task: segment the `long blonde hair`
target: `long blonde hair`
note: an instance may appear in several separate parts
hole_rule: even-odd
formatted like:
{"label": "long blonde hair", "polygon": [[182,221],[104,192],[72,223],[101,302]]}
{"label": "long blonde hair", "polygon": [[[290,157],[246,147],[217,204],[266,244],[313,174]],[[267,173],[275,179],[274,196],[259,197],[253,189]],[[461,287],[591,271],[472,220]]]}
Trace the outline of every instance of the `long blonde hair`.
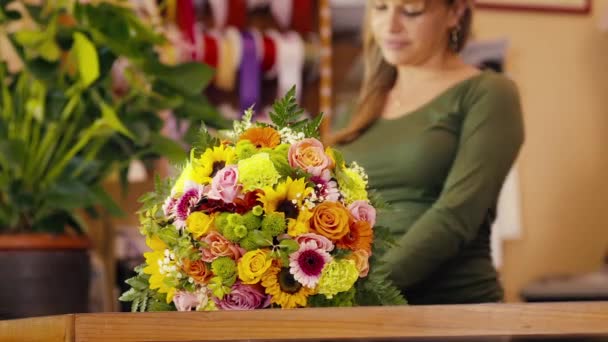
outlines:
{"label": "long blonde hair", "polygon": [[[371,6],[368,1],[366,7],[364,20],[363,37],[363,52],[364,72],[362,84],[359,96],[358,107],[354,115],[347,126],[328,138],[326,143],[331,144],[347,143],[355,139],[367,128],[381,116],[384,104],[388,93],[395,83],[397,76],[397,71],[395,67],[389,64],[384,60],[380,48],[374,38],[371,28]],[[469,4],[460,20],[458,33],[458,42],[457,46],[453,47],[456,52],[460,52],[464,46],[470,33],[472,18],[472,6]],[[456,0],[446,0],[448,5],[452,5]]]}

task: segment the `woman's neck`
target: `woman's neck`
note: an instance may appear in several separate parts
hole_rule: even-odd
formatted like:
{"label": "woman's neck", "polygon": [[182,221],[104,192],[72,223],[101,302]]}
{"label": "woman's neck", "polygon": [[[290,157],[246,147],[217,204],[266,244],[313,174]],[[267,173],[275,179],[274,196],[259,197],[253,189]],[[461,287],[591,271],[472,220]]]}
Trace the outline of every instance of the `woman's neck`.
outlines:
{"label": "woman's neck", "polygon": [[466,65],[457,54],[447,52],[445,53],[439,54],[428,59],[423,63],[415,65],[405,65],[397,67],[397,76],[396,85],[403,83],[414,84],[422,83],[445,77],[446,73],[462,70]]}

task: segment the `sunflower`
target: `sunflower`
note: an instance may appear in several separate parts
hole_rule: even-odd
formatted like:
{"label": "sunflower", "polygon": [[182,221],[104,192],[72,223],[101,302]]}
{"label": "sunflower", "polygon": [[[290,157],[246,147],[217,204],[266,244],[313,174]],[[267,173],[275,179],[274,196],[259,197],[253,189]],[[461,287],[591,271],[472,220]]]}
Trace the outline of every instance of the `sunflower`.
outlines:
{"label": "sunflower", "polygon": [[211,182],[211,180],[216,173],[227,165],[232,164],[235,158],[234,148],[221,145],[212,148],[208,148],[199,158],[192,158],[192,167],[193,165],[192,179],[200,184],[206,184]]}
{"label": "sunflower", "polygon": [[239,141],[244,140],[248,140],[257,148],[273,148],[279,145],[281,138],[279,133],[274,129],[270,127],[254,127],[247,130],[240,136]]}
{"label": "sunflower", "polygon": [[308,232],[309,228],[308,221],[312,215],[302,205],[305,198],[311,194],[314,190],[306,185],[304,177],[293,181],[289,176],[286,181],[277,185],[276,188],[268,187],[264,188],[264,192],[259,194],[259,200],[263,204],[265,213],[280,212],[284,213],[288,224],[288,229],[291,235],[296,235]]}
{"label": "sunflower", "polygon": [[271,296],[271,303],[277,304],[286,309],[306,306],[308,296],[315,294],[316,290],[305,287],[295,280],[293,275],[290,272],[289,268],[282,268],[275,264],[269,268],[262,278],[261,284],[265,288],[265,292]]}

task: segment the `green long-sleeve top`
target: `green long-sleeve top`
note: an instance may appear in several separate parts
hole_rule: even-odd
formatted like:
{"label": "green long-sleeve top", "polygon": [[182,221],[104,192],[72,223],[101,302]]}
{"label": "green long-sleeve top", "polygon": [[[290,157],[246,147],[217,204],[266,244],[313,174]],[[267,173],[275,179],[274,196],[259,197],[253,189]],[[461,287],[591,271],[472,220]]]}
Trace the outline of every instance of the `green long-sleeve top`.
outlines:
{"label": "green long-sleeve top", "polygon": [[492,302],[502,300],[503,291],[492,263],[490,251],[490,229],[495,217],[497,201],[502,185],[518,154],[524,139],[524,131],[518,91],[514,83],[504,76],[491,71],[485,71],[451,87],[416,110],[395,119],[379,119],[354,142],[339,147],[347,161],[357,161],[368,172],[370,188],[376,189],[391,206],[390,211],[379,211],[377,225],[389,226],[398,243],[384,257],[393,279],[411,304],[438,304]]}

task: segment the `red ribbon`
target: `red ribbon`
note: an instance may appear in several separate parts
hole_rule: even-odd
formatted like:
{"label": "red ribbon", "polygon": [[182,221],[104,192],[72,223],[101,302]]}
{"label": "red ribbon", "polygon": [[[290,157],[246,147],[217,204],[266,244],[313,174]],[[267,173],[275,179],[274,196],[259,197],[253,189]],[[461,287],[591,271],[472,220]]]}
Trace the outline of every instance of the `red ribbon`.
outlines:
{"label": "red ribbon", "polygon": [[240,29],[245,27],[247,19],[247,0],[227,0],[231,2],[229,2],[229,8],[227,21],[226,26],[232,26],[236,27]]}
{"label": "red ribbon", "polygon": [[264,54],[262,62],[262,71],[267,72],[272,69],[276,62],[276,48],[275,43],[272,39],[265,35],[263,37],[263,48]]}
{"label": "red ribbon", "polygon": [[204,46],[203,62],[208,65],[214,68],[217,68],[218,62],[218,43],[216,38],[210,35],[206,34],[203,36]]}
{"label": "red ribbon", "polygon": [[301,34],[306,34],[312,31],[313,19],[313,1],[309,0],[292,0],[293,7],[292,14],[292,25],[293,29]]}

